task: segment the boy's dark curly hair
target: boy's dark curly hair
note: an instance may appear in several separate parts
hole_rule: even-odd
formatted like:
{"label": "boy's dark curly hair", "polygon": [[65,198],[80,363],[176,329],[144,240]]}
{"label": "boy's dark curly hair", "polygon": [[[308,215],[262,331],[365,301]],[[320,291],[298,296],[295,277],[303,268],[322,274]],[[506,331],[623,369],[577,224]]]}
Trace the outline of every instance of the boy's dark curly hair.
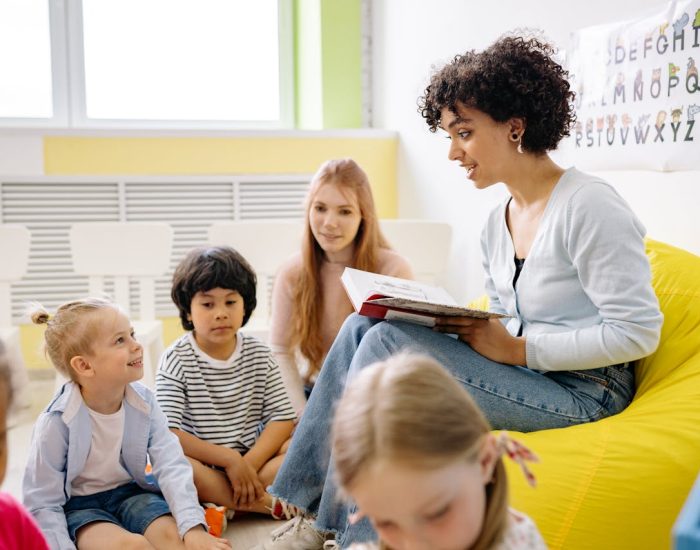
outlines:
{"label": "boy's dark curly hair", "polygon": [[186,330],[193,330],[194,326],[187,316],[191,313],[191,303],[197,292],[219,288],[237,291],[243,299],[244,309],[243,326],[247,323],[257,304],[256,295],[256,288],[257,280],[255,272],[247,261],[233,248],[226,246],[196,248],[190,251],[177,267],[173,276],[171,297],[178,309],[182,326]]}
{"label": "boy's dark curly hair", "polygon": [[419,98],[419,112],[426,120],[432,132],[437,130],[441,121],[441,111],[446,107],[456,115],[458,104],[484,112],[499,123],[513,118],[525,119],[526,129],[522,137],[522,148],[532,153],[539,154],[555,149],[562,138],[568,135],[575,118],[573,102],[574,95],[567,80],[568,72],[551,58],[554,48],[549,44],[534,37],[504,36],[482,52],[472,50],[456,57],[432,76],[423,96]]}

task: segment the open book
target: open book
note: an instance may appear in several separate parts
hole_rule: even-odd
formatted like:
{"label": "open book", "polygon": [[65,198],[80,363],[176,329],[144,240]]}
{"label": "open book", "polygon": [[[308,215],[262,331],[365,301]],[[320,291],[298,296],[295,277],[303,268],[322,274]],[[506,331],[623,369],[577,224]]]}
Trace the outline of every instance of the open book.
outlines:
{"label": "open book", "polygon": [[356,311],[363,316],[385,319],[397,319],[433,327],[436,317],[447,316],[469,317],[485,319],[508,316],[459,306],[451,296],[442,288],[415,281],[377,274],[346,267],[341,277],[341,281]]}

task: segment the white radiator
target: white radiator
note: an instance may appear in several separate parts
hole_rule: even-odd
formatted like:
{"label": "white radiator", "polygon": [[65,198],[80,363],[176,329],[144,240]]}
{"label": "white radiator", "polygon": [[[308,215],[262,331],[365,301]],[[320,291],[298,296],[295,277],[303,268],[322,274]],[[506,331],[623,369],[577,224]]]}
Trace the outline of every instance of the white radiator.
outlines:
{"label": "white radiator", "polygon": [[[39,177],[0,177],[0,223],[18,223],[27,226],[32,235],[28,274],[24,280],[12,286],[12,313],[15,322],[26,322],[25,314],[28,301],[36,300],[51,309],[68,300],[84,296],[89,292],[87,278],[75,275],[72,270],[67,228],[74,222],[91,221],[162,221],[171,224],[174,230],[174,243],[170,272],[156,282],[156,308],[158,316],[171,316],[177,313],[170,299],[170,282],[173,269],[187,251],[193,247],[207,244],[207,228],[213,221],[230,220],[284,218],[303,218],[303,203],[311,174],[267,176],[221,176],[157,177],[129,176],[116,178],[43,176]],[[137,310],[138,297],[135,286],[132,290],[133,310]]]}

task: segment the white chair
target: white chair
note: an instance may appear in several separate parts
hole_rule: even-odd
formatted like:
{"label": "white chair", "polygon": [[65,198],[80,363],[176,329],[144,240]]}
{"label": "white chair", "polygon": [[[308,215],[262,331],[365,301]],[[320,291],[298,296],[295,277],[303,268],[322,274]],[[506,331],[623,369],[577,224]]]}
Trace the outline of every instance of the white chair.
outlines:
{"label": "white chair", "polygon": [[89,276],[89,294],[98,296],[104,292],[105,278],[112,278],[114,282],[114,299],[131,318],[129,280],[134,277],[139,283],[139,305],[137,320],[131,320],[137,340],[144,346],[144,384],[153,387],[159,358],[164,349],[162,322],[155,317],[155,278],[163,275],[169,270],[173,240],[173,230],[169,224],[157,222],[85,222],[72,225],[70,231],[70,244],[74,271],[80,275]]}
{"label": "white chair", "polygon": [[29,391],[29,380],[21,350],[20,332],[19,327],[12,325],[10,284],[19,281],[26,275],[29,257],[31,236],[29,230],[23,225],[0,225],[0,256],[2,260],[0,264],[0,338],[4,343],[11,368],[11,383],[14,395],[14,412],[18,414],[9,421],[13,424],[19,420],[19,416],[30,407]]}
{"label": "white chair", "polygon": [[452,228],[448,223],[425,220],[399,219],[381,219],[380,224],[381,230],[393,248],[411,263],[416,280],[434,284],[446,269],[450,251],[452,232]]}
{"label": "white chair", "polygon": [[268,220],[253,220],[222,222],[216,222],[209,227],[208,241],[211,246],[228,245],[238,251],[255,269],[257,277],[257,306],[255,312],[243,329],[246,333],[251,334],[266,342],[268,338],[271,307],[271,299],[272,287],[276,273],[282,263],[301,248],[301,237],[304,226],[302,219],[287,220],[272,219]]}

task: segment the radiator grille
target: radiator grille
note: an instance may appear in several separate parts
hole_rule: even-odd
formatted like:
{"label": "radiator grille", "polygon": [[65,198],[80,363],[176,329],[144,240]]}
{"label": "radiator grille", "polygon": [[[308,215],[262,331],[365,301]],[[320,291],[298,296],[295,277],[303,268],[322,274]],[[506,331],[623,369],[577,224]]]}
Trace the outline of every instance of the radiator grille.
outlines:
{"label": "radiator grille", "polygon": [[[73,274],[68,237],[69,226],[73,223],[87,221],[160,221],[169,223],[175,231],[170,273],[156,281],[156,313],[161,316],[175,315],[176,311],[170,299],[170,281],[174,267],[190,248],[207,244],[207,229],[212,222],[239,219],[302,218],[304,199],[311,175],[297,175],[165,178],[137,177],[114,179],[49,177],[0,179],[0,222],[24,224],[32,233],[28,273],[22,281],[12,285],[12,313],[15,322],[24,322],[27,302],[35,300],[52,309],[65,301],[86,295],[88,291],[87,278]],[[138,311],[138,294],[135,284],[132,288],[132,311]]]}

